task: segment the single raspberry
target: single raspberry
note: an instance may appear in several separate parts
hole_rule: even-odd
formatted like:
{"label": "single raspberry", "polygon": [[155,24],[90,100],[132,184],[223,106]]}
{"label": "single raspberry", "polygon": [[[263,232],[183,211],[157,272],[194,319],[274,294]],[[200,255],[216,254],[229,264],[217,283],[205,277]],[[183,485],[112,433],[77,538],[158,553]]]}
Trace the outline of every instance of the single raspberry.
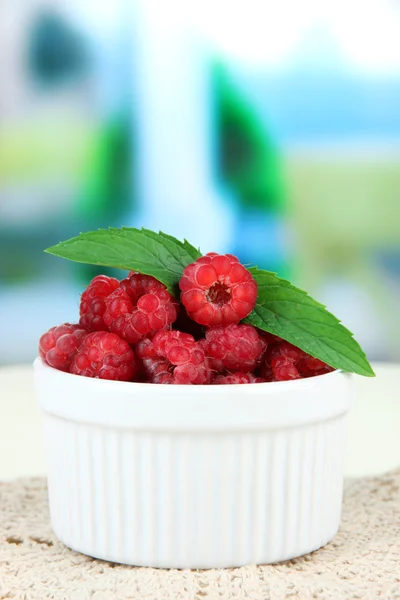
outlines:
{"label": "single raspberry", "polygon": [[190,318],[200,324],[207,326],[219,326],[238,323],[252,311],[256,303],[257,291],[257,284],[251,274],[244,266],[240,264],[237,258],[229,254],[221,255],[214,253],[209,253],[186,267],[179,283],[181,294],[181,300],[185,307]]}
{"label": "single raspberry", "polygon": [[126,280],[122,281],[120,287],[105,299],[106,310],[103,315],[105,323],[111,332],[115,333],[131,344],[135,344],[144,337],[152,334],[172,324],[177,319],[178,306],[163,284],[149,276],[132,273]]}
{"label": "single raspberry", "polygon": [[70,372],[74,374],[88,377],[112,380],[130,381],[139,374],[140,369],[140,365],[133,351],[127,342],[115,334],[104,331],[89,333],[80,346],[72,362]]}
{"label": "single raspberry", "polygon": [[278,338],[278,340],[268,345],[265,355],[263,363],[260,369],[260,375],[268,381],[279,381],[303,378],[325,373],[332,371],[333,369],[321,361],[312,357],[302,350],[286,341]]}
{"label": "single raspberry", "polygon": [[275,382],[276,381],[281,381],[299,379],[301,378],[301,376],[293,361],[289,358],[285,356],[281,356],[272,359],[271,363],[271,367]]}
{"label": "single raspberry", "polygon": [[84,292],[82,293],[80,305],[80,324],[88,331],[98,331],[107,329],[103,319],[103,315],[105,311],[105,298],[111,294],[119,285],[119,281],[114,278],[108,277],[104,275],[99,275],[94,278]]}
{"label": "single raspberry", "polygon": [[296,366],[297,361],[306,356],[303,351],[278,337],[278,341],[268,345],[260,371],[260,375],[268,381],[279,381],[302,378]]}
{"label": "single raspberry", "polygon": [[81,325],[66,323],[52,328],[46,333],[42,335],[39,341],[39,354],[43,361],[50,366],[59,370],[65,371],[69,371],[70,366],[79,346],[83,340],[88,334]]}
{"label": "single raspberry", "polygon": [[307,355],[297,363],[297,367],[302,376],[306,378],[331,372],[335,369],[322,361],[316,358]]}
{"label": "single raspberry", "polygon": [[206,331],[207,353],[211,359],[213,369],[220,373],[226,370],[230,371],[247,372],[253,371],[257,367],[261,361],[266,348],[266,344],[259,336],[256,329],[250,325],[241,324],[237,325],[232,324],[227,326],[211,328]]}
{"label": "single raspberry", "polygon": [[231,384],[245,384],[262,383],[266,381],[265,379],[256,376],[250,373],[242,373],[238,372],[228,375],[218,375],[213,383],[218,385]]}
{"label": "single raspberry", "polygon": [[157,332],[152,339],[147,338],[138,343],[136,348],[137,356],[142,359],[144,370],[151,383],[184,384],[206,384],[211,382],[212,374],[204,350],[191,335],[172,330]]}

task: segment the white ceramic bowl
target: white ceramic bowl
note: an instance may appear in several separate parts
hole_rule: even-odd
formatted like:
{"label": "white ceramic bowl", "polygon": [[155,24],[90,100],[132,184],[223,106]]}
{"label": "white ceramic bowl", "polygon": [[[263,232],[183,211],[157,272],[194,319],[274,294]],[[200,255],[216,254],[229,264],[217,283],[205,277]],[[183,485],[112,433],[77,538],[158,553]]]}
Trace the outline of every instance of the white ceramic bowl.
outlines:
{"label": "white ceramic bowl", "polygon": [[36,360],[34,365],[36,390],[43,412],[48,465],[49,500],[52,525],[57,537],[72,549],[102,559],[134,565],[173,568],[212,568],[278,562],[313,551],[329,542],[338,530],[341,515],[345,421],[351,398],[351,377],[338,371],[305,380],[247,385],[203,386],[178,386],[117,382],[86,378],[57,371]]}

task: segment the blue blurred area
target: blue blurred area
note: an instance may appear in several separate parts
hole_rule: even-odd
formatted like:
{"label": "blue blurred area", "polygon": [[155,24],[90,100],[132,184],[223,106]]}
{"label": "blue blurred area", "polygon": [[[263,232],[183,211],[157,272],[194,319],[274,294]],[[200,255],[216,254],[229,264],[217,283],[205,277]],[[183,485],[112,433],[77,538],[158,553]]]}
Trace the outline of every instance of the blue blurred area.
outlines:
{"label": "blue blurred area", "polygon": [[352,137],[367,140],[372,137],[389,141],[398,141],[400,137],[400,75],[385,76],[377,78],[367,74],[350,74],[344,65],[338,65],[336,69],[324,71],[320,69],[309,72],[304,66],[267,77],[242,74],[240,81],[264,118],[273,124],[275,134],[282,144],[305,142],[315,142],[322,139],[338,140],[342,139],[347,140]]}
{"label": "blue blurred area", "polygon": [[[80,232],[110,225],[144,226],[188,239],[204,251],[235,252],[242,261],[276,271],[319,297],[353,330],[372,358],[398,360],[400,356],[398,307],[400,296],[400,50],[393,41],[400,30],[400,9],[386,1],[364,10],[361,23],[355,10],[327,2],[324,21],[321,8],[311,2],[286,18],[285,8],[257,2],[203,6],[204,15],[197,14],[183,2],[172,0],[164,9],[154,0],[103,0],[101,7],[89,0],[71,2],[28,0],[23,5],[6,0],[0,5],[0,260],[0,364],[32,360],[39,335],[55,323],[78,320],[79,293],[98,268],[67,263],[44,254],[42,249]],[[371,30],[376,37],[369,43]]]}

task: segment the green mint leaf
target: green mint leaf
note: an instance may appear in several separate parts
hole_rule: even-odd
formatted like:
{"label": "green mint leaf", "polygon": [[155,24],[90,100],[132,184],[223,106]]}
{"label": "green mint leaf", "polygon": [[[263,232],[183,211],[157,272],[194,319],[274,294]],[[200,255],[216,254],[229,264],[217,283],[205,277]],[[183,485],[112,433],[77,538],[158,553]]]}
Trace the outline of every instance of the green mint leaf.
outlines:
{"label": "green mint leaf", "polygon": [[250,271],[258,284],[258,294],[257,303],[253,311],[244,321],[263,330],[279,336],[308,353],[335,368],[367,376],[375,375],[362,349],[353,337],[352,333],[344,327],[336,317],[329,312],[324,306],[313,299],[305,292],[295,287],[285,280],[279,278],[276,274],[251,267]]}
{"label": "green mint leaf", "polygon": [[174,244],[178,244],[181,248],[185,249],[192,258],[192,262],[193,262],[203,255],[200,250],[201,249],[197,249],[193,246],[185,239],[181,242],[174,237],[170,235],[163,232],[155,233],[149,230],[145,230],[147,234],[151,234],[157,237],[161,237],[166,240],[173,242]]}
{"label": "green mint leaf", "polygon": [[164,284],[172,294],[177,295],[177,285],[185,267],[200,257],[201,253],[184,239],[183,243],[172,236],[161,232],[157,233],[146,229],[123,228],[118,229],[114,228],[83,233],[76,237],[60,243],[45,250],[47,253],[77,262],[136,271],[144,274],[151,275]]}

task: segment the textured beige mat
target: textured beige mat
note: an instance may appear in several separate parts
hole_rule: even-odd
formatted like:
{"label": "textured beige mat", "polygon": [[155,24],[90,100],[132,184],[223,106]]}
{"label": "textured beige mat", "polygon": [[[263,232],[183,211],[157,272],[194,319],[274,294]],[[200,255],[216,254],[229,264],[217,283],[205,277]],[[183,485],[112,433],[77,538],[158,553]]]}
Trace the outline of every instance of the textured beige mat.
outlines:
{"label": "textured beige mat", "polygon": [[356,599],[365,600],[400,599],[400,470],[378,478],[358,480],[347,485],[341,530],[332,543],[311,555],[274,566],[252,566],[236,569],[201,571],[160,570],[113,565],[72,552],[57,541],[51,530],[48,518],[45,481],[41,479],[30,479],[0,484],[0,599],[37,600],[207,600],[273,600]]}

